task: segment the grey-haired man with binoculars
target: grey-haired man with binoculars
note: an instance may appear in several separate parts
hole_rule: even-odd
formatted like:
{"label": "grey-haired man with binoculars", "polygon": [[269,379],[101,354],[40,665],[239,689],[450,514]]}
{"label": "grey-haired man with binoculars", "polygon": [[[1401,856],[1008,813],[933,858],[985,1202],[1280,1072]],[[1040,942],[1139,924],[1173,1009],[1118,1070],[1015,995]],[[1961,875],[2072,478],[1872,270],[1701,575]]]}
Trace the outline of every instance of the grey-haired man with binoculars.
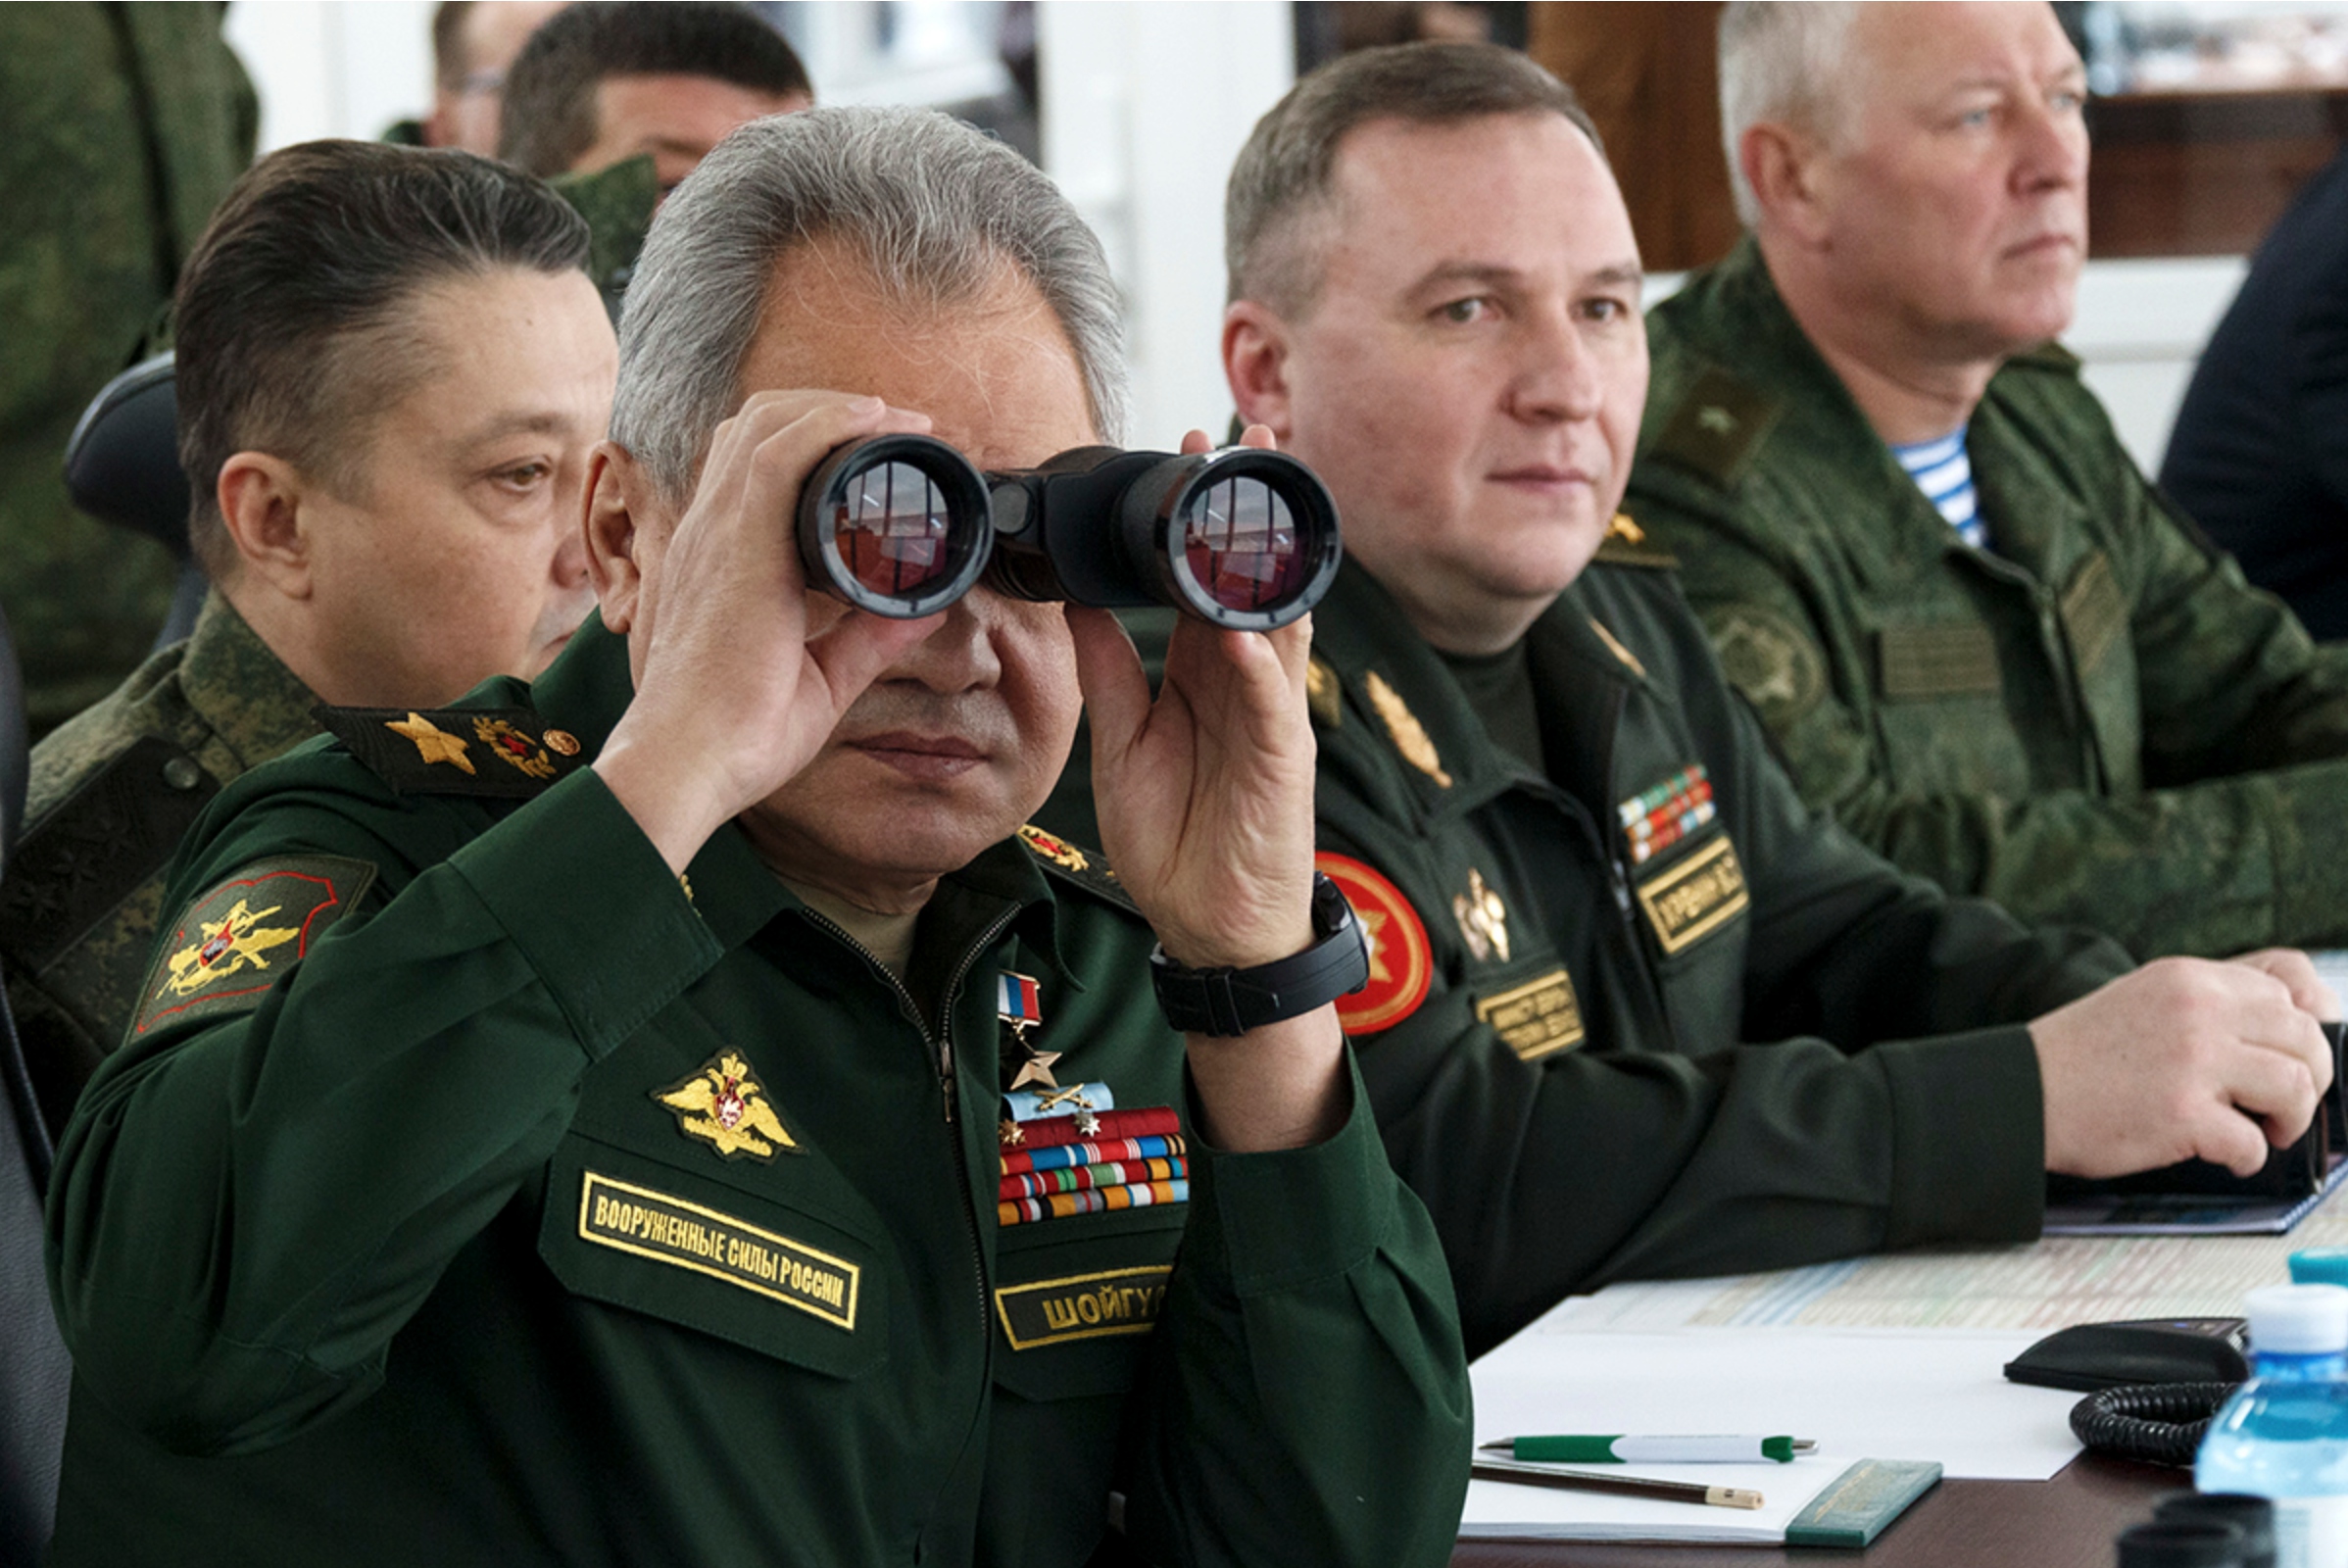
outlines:
{"label": "grey-haired man with binoculars", "polygon": [[[1314,492],[1295,465],[1085,455],[1123,422],[1113,294],[1096,242],[1051,184],[1008,150],[930,114],[842,109],[757,122],[728,138],[663,208],[629,293],[611,440],[597,450],[585,524],[601,613],[536,682],[495,681],[449,710],[332,710],[335,736],[231,786],[190,838],[131,1037],[88,1090],[59,1155],[51,1277],[78,1372],[54,1562],[382,1563],[679,1563],[1442,1562],[1466,1486],[1468,1390],[1446,1272],[1427,1213],[1390,1171],[1331,1004],[1367,973],[1357,923],[1312,865],[1313,747],[1304,714]],[[1024,826],[1065,760],[1081,694],[1090,710],[1111,873],[1094,852]],[[1131,644],[1078,582],[1088,564],[1189,604],[1154,700]],[[1103,558],[1053,541],[1067,521],[1123,544]]]}

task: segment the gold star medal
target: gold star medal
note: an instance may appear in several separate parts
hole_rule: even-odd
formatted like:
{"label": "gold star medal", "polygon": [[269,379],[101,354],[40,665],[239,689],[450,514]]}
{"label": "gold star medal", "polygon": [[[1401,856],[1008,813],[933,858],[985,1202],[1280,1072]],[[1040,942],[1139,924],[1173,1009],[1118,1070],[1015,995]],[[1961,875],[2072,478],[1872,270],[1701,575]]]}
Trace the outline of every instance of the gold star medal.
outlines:
{"label": "gold star medal", "polygon": [[677,1116],[680,1131],[689,1137],[709,1143],[722,1157],[769,1161],[779,1149],[801,1152],[799,1142],[789,1133],[742,1055],[730,1051],[719,1054],[695,1073],[665,1089],[653,1091],[651,1097]]}

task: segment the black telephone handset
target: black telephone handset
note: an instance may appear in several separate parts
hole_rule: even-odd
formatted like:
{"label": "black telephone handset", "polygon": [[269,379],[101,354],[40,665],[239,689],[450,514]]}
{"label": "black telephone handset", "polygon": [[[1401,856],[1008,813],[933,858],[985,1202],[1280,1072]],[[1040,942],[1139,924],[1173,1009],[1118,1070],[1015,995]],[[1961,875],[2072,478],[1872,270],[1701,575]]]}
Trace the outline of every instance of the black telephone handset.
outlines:
{"label": "black telephone handset", "polygon": [[2003,1369],[2008,1380],[2030,1385],[2085,1392],[2128,1386],[2187,1382],[2240,1382],[2248,1376],[2245,1321],[2236,1317],[2143,1320],[2072,1326],[2038,1341]]}

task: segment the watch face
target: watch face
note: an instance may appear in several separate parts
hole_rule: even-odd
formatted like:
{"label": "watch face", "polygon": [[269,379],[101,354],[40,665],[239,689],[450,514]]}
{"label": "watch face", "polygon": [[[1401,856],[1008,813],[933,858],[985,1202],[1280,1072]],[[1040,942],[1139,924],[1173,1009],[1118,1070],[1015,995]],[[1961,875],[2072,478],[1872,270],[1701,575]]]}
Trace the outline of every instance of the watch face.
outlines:
{"label": "watch face", "polygon": [[1432,952],[1425,929],[1412,906],[1391,880],[1361,861],[1324,851],[1315,858],[1316,867],[1345,894],[1360,923],[1368,958],[1369,977],[1362,989],[1336,1000],[1341,1026],[1350,1036],[1385,1030],[1408,1017],[1425,1000],[1432,978]]}

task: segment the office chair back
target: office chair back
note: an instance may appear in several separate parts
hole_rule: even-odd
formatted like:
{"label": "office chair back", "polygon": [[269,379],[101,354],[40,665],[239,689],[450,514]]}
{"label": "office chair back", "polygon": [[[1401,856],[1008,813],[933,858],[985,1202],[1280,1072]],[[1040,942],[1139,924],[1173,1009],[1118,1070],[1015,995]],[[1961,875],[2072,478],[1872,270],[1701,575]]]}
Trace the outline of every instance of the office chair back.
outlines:
{"label": "office chair back", "polygon": [[174,356],[169,352],[143,361],[115,377],[92,400],[70,438],[66,456],[66,482],[74,506],[100,520],[154,538],[170,551],[181,569],[170,616],[155,646],[182,640],[191,630],[208,585],[188,547],[187,525],[192,495],[177,454]]}

